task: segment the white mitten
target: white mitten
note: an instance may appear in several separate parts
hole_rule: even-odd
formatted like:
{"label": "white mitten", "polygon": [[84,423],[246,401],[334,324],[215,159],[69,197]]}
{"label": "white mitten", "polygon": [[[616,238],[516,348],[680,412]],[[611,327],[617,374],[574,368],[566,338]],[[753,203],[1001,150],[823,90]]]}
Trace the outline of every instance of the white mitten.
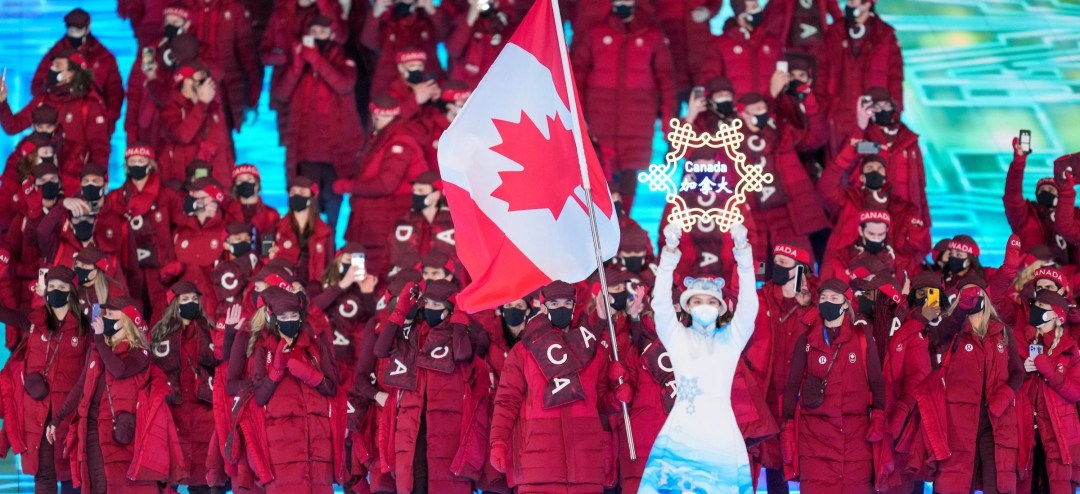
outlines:
{"label": "white mitten", "polygon": [[670,223],[664,228],[665,246],[669,251],[677,251],[683,233],[682,228],[677,223]]}
{"label": "white mitten", "polygon": [[729,231],[734,243],[735,249],[744,249],[748,244],[748,229],[741,223],[737,223],[732,225]]}

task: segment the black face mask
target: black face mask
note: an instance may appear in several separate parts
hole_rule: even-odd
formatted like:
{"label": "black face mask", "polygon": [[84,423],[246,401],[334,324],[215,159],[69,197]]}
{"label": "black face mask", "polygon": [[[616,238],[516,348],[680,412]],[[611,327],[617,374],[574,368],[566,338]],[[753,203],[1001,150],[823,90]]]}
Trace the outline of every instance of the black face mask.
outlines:
{"label": "black face mask", "polygon": [[924,307],[927,299],[924,295],[924,297],[913,297],[911,303],[910,301],[910,306],[914,308],[919,308]]}
{"label": "black face mask", "polygon": [[779,285],[783,285],[792,279],[789,273],[791,268],[785,267],[779,265],[774,263],[773,266],[771,276],[771,280],[774,284]]}
{"label": "black face mask", "polygon": [[170,40],[172,39],[181,33],[181,27],[172,25],[165,25],[164,30],[164,36]]}
{"label": "black face mask", "polygon": [[1052,310],[1044,309],[1033,304],[1032,304],[1030,308],[1029,318],[1029,322],[1033,327],[1039,327],[1047,321],[1043,318],[1047,315],[1045,314],[1052,312]]}
{"label": "black face mask", "polygon": [[565,329],[571,324],[573,316],[573,310],[569,308],[561,307],[554,309],[549,309],[548,312],[549,319],[554,327],[561,329]]}
{"label": "black face mask", "polygon": [[843,313],[843,303],[821,302],[818,307],[821,315],[824,321],[833,321],[841,317]]}
{"label": "black face mask", "polygon": [[622,207],[623,205],[621,201],[613,201],[613,204],[615,212],[619,215],[621,215],[625,214]]}
{"label": "black face mask", "polygon": [[980,296],[979,300],[975,306],[972,310],[971,313],[981,313],[984,309],[985,301],[984,297]]}
{"label": "black face mask", "polygon": [[406,17],[412,13],[412,5],[407,3],[401,2],[397,2],[394,7],[393,11],[395,16],[400,17]]}
{"label": "black face mask", "polygon": [[1037,202],[1040,205],[1044,207],[1050,208],[1054,207],[1056,202],[1057,198],[1056,194],[1047,190],[1043,190],[1038,192],[1036,196]]}
{"label": "black face mask", "polygon": [[611,304],[611,308],[617,311],[622,311],[626,310],[628,303],[629,293],[624,291],[619,293],[611,293],[612,300]]}
{"label": "black face mask", "polygon": [[248,198],[253,197],[256,193],[256,184],[253,182],[242,182],[236,185],[236,192],[239,197],[244,198]]}
{"label": "black face mask", "polygon": [[78,267],[74,267],[73,270],[77,276],[79,284],[85,284],[90,282],[90,276],[94,270],[85,268]]}
{"label": "black face mask", "polygon": [[234,242],[229,244],[231,247],[232,253],[234,257],[242,257],[247,255],[251,250],[251,243],[242,241],[240,242]]}
{"label": "black face mask", "polygon": [[184,197],[183,204],[183,209],[186,215],[194,215],[198,208],[196,204],[197,200],[195,197],[189,195]]}
{"label": "black face mask", "polygon": [[310,204],[310,198],[296,195],[297,196],[290,196],[288,202],[290,210],[294,212],[299,212],[307,210]]}
{"label": "black face mask", "polygon": [[84,222],[72,224],[73,232],[74,236],[81,242],[87,242],[92,238],[94,229],[94,223],[90,221],[82,221]]}
{"label": "black face mask", "polygon": [[120,330],[119,320],[102,317],[102,320],[104,328],[103,332],[105,336],[110,338],[117,334]]}
{"label": "black face mask", "polygon": [[754,122],[755,127],[762,129],[767,126],[769,121],[769,116],[767,112],[762,114],[756,115],[753,116]]}
{"label": "black face mask", "polygon": [[624,265],[628,271],[635,273],[640,273],[644,268],[644,263],[645,259],[644,256],[631,256],[622,258]]}
{"label": "black face mask", "polygon": [[406,77],[406,82],[410,84],[419,84],[423,82],[425,77],[423,70],[409,70]]}
{"label": "black face mask", "polygon": [[445,309],[431,309],[425,308],[423,316],[429,327],[433,328],[439,325],[444,319],[444,314]]}
{"label": "black face mask", "polygon": [[857,18],[861,13],[857,7],[845,6],[844,11],[844,17],[846,22],[850,24],[855,22]]}
{"label": "black face mask", "polygon": [[801,100],[806,96],[799,92],[799,87],[804,83],[796,79],[791,80],[786,88],[786,92],[790,95],[797,97]]}
{"label": "black face mask", "polygon": [[860,314],[867,317],[872,317],[874,308],[874,301],[864,296],[858,296],[858,309]]}
{"label": "black face mask", "polygon": [[261,292],[253,289],[252,294],[252,302],[257,308],[258,306],[259,298],[261,294]]}
{"label": "black face mask", "polygon": [[81,186],[82,196],[84,200],[93,202],[101,199],[101,195],[102,187],[94,185],[85,185]]}
{"label": "black face mask", "polygon": [[864,248],[868,253],[872,254],[876,254],[884,250],[886,246],[886,241],[871,241],[864,238],[863,243]]}
{"label": "black face mask", "polygon": [[[46,139],[52,139],[54,132],[43,132],[35,131],[31,134]],[[41,159],[43,163],[47,159],[56,159],[51,156],[47,158],[42,157]]]}
{"label": "black face mask", "polygon": [[200,314],[201,310],[199,302],[194,301],[185,303],[179,304],[179,315],[184,319],[190,321],[196,320]]}
{"label": "black face mask", "polygon": [[83,43],[86,37],[78,37],[66,36],[66,38],[72,47],[78,49]]}
{"label": "black face mask", "polygon": [[427,206],[426,202],[428,195],[414,194],[412,196],[412,210],[416,212],[420,212],[424,210]]}
{"label": "black face mask", "polygon": [[130,178],[134,180],[141,180],[146,178],[148,174],[149,169],[149,165],[143,166],[133,166],[129,165],[127,168],[127,173]]}
{"label": "black face mask", "polygon": [[328,39],[314,39],[315,43],[317,47],[320,51],[324,49],[328,44],[331,41]]}
{"label": "black face mask", "polygon": [[497,11],[491,4],[487,4],[487,8],[481,10],[480,12],[480,16],[485,17],[489,17],[494,16],[497,12]]}
{"label": "black face mask", "polygon": [[714,111],[718,114],[722,116],[726,116],[730,115],[734,113],[734,105],[733,101],[722,101],[713,103]]}
{"label": "black face mask", "polygon": [[59,79],[61,72],[54,70],[50,69],[48,77],[46,80],[47,86],[54,87],[59,84]]}
{"label": "black face mask", "polygon": [[523,309],[513,308],[504,308],[502,311],[502,316],[503,320],[507,326],[517,326],[523,324],[527,315],[527,311]]}
{"label": "black face mask", "polygon": [[621,19],[625,21],[634,15],[634,5],[618,5],[613,7],[613,12]]}
{"label": "black face mask", "polygon": [[951,273],[958,274],[962,272],[967,268],[966,263],[966,259],[961,259],[953,257],[950,257],[948,264],[948,268]]}
{"label": "black face mask", "polygon": [[60,182],[47,182],[39,186],[43,199],[47,200],[51,200],[55,199],[59,196],[60,192]]}
{"label": "black face mask", "polygon": [[890,110],[880,110],[874,114],[874,121],[876,125],[883,126],[888,126],[892,124],[893,120],[894,111]]}
{"label": "black face mask", "polygon": [[58,309],[64,307],[68,304],[69,296],[69,292],[58,290],[49,290],[46,294],[46,301],[50,307]]}
{"label": "black face mask", "polygon": [[875,171],[863,174],[864,183],[867,188],[873,190],[880,190],[884,185],[886,180],[886,176],[880,172]]}
{"label": "black face mask", "polygon": [[296,338],[301,329],[302,321],[298,319],[294,321],[278,321],[277,323],[280,333],[290,338]]}
{"label": "black face mask", "polygon": [[747,24],[754,28],[758,27],[762,23],[764,19],[763,12],[756,12],[758,13],[746,14],[745,18]]}

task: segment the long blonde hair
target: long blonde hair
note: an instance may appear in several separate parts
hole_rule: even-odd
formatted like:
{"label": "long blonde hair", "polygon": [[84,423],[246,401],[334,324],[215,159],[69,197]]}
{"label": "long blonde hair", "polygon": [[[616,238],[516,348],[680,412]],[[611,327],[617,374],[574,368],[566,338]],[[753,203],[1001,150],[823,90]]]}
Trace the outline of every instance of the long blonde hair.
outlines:
{"label": "long blonde hair", "polygon": [[[983,310],[981,313],[985,316],[978,326],[972,325],[972,331],[982,340],[987,333],[989,324],[992,319],[1001,322],[1000,317],[991,303],[988,295],[984,289],[979,288],[983,299]],[[946,313],[946,316],[951,316],[958,306],[960,301],[959,292]],[[1008,331],[1003,331],[1004,342],[1008,344]]]}
{"label": "long blonde hair", "polygon": [[1036,260],[1018,273],[1012,285],[1013,289],[1017,292],[1022,292],[1025,286],[1034,279],[1035,271],[1044,266],[1044,262],[1041,260]]}
{"label": "long blonde hair", "polygon": [[106,338],[110,348],[114,348],[122,342],[127,341],[132,349],[146,349],[148,346],[145,336],[142,331],[138,329],[133,321],[125,314],[121,313],[118,320],[123,330],[124,338],[118,340],[113,337]]}
{"label": "long blonde hair", "polygon": [[250,357],[254,351],[256,343],[262,335],[263,330],[268,330],[270,335],[277,337],[279,334],[277,327],[276,322],[272,321],[265,306],[259,308],[252,317],[251,323],[251,336],[249,340],[246,354]]}

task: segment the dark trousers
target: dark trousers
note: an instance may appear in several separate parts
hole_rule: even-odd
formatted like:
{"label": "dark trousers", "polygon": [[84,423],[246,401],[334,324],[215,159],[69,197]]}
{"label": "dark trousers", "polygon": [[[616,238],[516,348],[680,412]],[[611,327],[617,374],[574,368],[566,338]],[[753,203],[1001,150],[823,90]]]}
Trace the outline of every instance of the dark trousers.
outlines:
{"label": "dark trousers", "polygon": [[779,469],[773,469],[765,468],[766,478],[767,494],[789,494],[789,486],[787,481],[784,477],[783,471]]}
{"label": "dark trousers", "polygon": [[976,441],[976,465],[975,472],[981,472],[981,481],[984,494],[998,494],[997,485],[995,455],[995,446],[993,432],[987,407],[982,405]]}
{"label": "dark trousers", "polygon": [[74,488],[71,481],[59,482],[59,490],[57,486],[58,482],[55,467],[54,446],[48,442],[48,441],[43,433],[39,447],[38,458],[39,465],[37,473],[34,477],[35,483],[34,494],[76,494],[80,491]]}
{"label": "dark trousers", "polygon": [[422,410],[420,416],[420,423],[419,430],[416,441],[413,468],[413,487],[412,494],[429,494],[427,447],[426,430],[427,428],[424,410]]}
{"label": "dark trousers", "polygon": [[327,223],[333,231],[337,232],[337,223],[342,202],[342,196],[333,192],[333,183],[338,179],[336,171],[331,163],[319,162],[299,162],[297,174],[310,179],[316,183],[319,188],[319,209],[325,215]]}

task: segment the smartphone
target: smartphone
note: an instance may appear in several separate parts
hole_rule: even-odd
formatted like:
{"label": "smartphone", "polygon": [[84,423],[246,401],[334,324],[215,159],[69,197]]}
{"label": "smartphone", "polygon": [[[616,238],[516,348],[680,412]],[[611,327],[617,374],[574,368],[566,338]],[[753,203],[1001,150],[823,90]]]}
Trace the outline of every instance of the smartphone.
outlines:
{"label": "smartphone", "polygon": [[701,86],[696,86],[692,88],[691,97],[691,101],[697,100],[705,97],[705,88]]}
{"label": "smartphone", "polygon": [[1019,141],[1021,149],[1024,153],[1031,153],[1031,131],[1025,129],[1019,131]]}
{"label": "smartphone", "polygon": [[273,246],[274,242],[274,234],[263,234],[261,240],[261,257],[268,257],[270,250]]}
{"label": "smartphone", "polygon": [[869,106],[872,102],[872,97],[869,95],[863,95],[860,99],[861,106]]}
{"label": "smartphone", "polygon": [[1042,355],[1044,352],[1044,346],[1040,344],[1029,344],[1029,356]]}
{"label": "smartphone", "polygon": [[865,155],[869,154],[876,154],[880,152],[881,146],[879,143],[872,141],[861,141],[856,144],[856,153]]}
{"label": "smartphone", "polygon": [[478,6],[478,10],[482,12],[485,12],[491,9],[491,4],[490,0],[478,0],[477,4]]}
{"label": "smartphone", "polygon": [[0,82],[6,82],[6,76],[7,68],[5,67],[0,74]]}
{"label": "smartphone", "polygon": [[366,253],[351,253],[351,266],[358,266],[358,279],[364,280],[366,276]]}
{"label": "smartphone", "polygon": [[313,48],[315,45],[313,36],[309,35],[306,35],[302,37],[302,42],[303,46],[310,48]]}
{"label": "smartphone", "polygon": [[940,307],[941,298],[940,297],[941,293],[940,289],[934,288],[927,288],[926,293],[926,305],[929,307]]}
{"label": "smartphone", "polygon": [[90,207],[90,211],[89,215],[91,216],[95,216],[99,213],[100,207],[99,202],[101,201],[97,201],[95,202],[89,203]]}
{"label": "smartphone", "polygon": [[781,72],[789,72],[789,62],[785,60],[780,60],[776,62],[776,71]]}
{"label": "smartphone", "polygon": [[91,312],[91,321],[97,320],[99,318],[101,313],[100,308],[100,304],[96,303],[92,305]]}
{"label": "smartphone", "polygon": [[38,277],[38,285],[44,290],[46,286],[45,280],[48,269],[46,268],[39,268]]}
{"label": "smartphone", "polygon": [[805,278],[805,266],[800,264],[796,266],[794,293],[800,293],[803,289]]}
{"label": "smartphone", "polygon": [[144,47],[141,51],[141,66],[144,73],[150,72],[155,62],[155,51],[153,47]]}

